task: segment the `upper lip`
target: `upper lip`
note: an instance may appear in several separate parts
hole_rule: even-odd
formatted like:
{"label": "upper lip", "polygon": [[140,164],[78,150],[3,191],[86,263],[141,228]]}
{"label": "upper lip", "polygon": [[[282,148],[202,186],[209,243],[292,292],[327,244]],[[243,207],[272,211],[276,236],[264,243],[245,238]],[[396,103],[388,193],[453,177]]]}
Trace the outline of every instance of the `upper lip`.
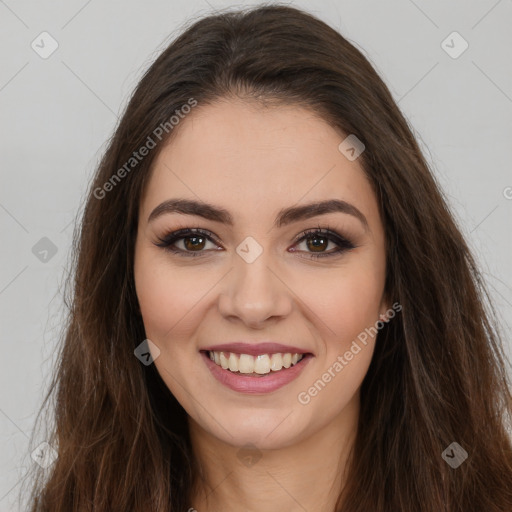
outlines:
{"label": "upper lip", "polygon": [[241,354],[246,354],[255,356],[263,354],[287,353],[296,354],[294,353],[303,354],[312,353],[308,350],[293,346],[272,342],[253,343],[239,342],[232,342],[205,347],[200,350],[206,351],[231,352]]}

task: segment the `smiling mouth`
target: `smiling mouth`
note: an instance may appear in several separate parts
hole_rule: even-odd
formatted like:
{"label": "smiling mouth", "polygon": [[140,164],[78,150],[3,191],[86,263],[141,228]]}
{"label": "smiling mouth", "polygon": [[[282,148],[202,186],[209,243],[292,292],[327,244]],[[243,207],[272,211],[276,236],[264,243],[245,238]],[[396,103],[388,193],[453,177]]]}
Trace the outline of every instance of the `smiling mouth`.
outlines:
{"label": "smiling mouth", "polygon": [[312,354],[285,353],[263,354],[255,356],[247,354],[240,354],[232,352],[218,351],[203,351],[214,363],[224,369],[236,374],[251,377],[264,377],[270,374],[283,371],[298,364],[305,358],[312,356]]}

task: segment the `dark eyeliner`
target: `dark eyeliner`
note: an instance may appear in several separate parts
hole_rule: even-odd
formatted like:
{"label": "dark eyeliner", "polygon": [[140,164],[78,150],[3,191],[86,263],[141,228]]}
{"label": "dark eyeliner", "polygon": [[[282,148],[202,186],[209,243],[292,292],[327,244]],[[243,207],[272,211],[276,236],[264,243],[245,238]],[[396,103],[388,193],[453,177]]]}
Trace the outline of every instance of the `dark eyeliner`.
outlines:
{"label": "dark eyeliner", "polygon": [[[158,237],[159,242],[153,244],[179,256],[190,257],[202,256],[205,251],[186,251],[174,248],[173,244],[180,239],[192,237],[200,235],[213,243],[217,245],[222,245],[211,232],[198,228],[184,228],[170,233],[162,238]],[[328,228],[317,227],[306,230],[295,238],[294,246],[309,238],[316,236],[321,236],[338,245],[338,249],[333,251],[320,253],[306,252],[306,258],[315,259],[339,255],[344,252],[355,248],[356,246],[348,239],[332,231]],[[291,251],[303,253],[303,251]]]}
{"label": "dark eyeliner", "polygon": [[192,257],[201,256],[204,251],[184,251],[180,249],[177,249],[172,246],[175,242],[183,238],[189,238],[200,235],[210,241],[218,245],[221,245],[210,232],[199,228],[185,228],[170,233],[162,238],[158,237],[159,243],[153,243],[155,245],[180,256]]}
{"label": "dark eyeliner", "polygon": [[307,252],[307,258],[316,259],[339,255],[346,251],[356,248],[356,246],[349,240],[333,231],[329,227],[323,228],[319,227],[306,230],[297,237],[294,246],[309,238],[319,235],[334,243],[340,247],[332,252],[318,252],[320,253]]}

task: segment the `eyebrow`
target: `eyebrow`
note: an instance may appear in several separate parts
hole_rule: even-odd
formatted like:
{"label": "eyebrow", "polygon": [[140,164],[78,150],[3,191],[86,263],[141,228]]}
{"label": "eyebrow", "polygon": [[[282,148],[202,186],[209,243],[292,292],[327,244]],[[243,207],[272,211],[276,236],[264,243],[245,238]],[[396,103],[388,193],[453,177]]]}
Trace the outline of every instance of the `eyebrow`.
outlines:
{"label": "eyebrow", "polygon": [[[336,199],[332,199],[323,201],[311,203],[299,206],[294,206],[286,208],[280,210],[274,222],[274,227],[279,227],[312,217],[335,212],[345,213],[354,216],[363,224],[365,230],[369,230],[369,226],[366,218],[362,212],[353,205],[345,201]],[[155,208],[148,217],[148,223],[165,214],[176,213],[188,215],[199,216],[209,220],[222,223],[230,226],[234,225],[233,216],[225,209],[205,202],[188,199],[182,199],[178,198],[164,201]]]}

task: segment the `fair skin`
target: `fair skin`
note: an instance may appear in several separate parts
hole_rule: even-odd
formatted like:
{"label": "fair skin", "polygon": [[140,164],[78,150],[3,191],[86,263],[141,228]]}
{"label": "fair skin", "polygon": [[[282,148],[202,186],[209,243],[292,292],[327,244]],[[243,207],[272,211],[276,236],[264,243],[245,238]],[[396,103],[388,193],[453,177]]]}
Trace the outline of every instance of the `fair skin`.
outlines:
{"label": "fair skin", "polygon": [[[333,508],[344,481],[343,471],[355,438],[359,409],[359,391],[373,354],[376,338],[369,337],[367,344],[340,371],[332,373],[333,364],[348,351],[358,335],[377,321],[391,307],[384,294],[386,264],[384,231],[374,194],[357,159],[351,162],[337,149],[344,136],[309,111],[296,106],[265,107],[244,101],[231,99],[196,108],[184,121],[154,163],[153,173],[141,201],[135,256],[135,283],[147,337],[161,350],[154,362],[161,377],[188,414],[193,449],[206,480],[196,487],[189,506],[199,511],[325,511]],[[254,343],[270,340],[303,348],[313,355],[298,377],[275,391],[250,395],[228,388],[213,377],[200,352],[203,347],[236,340]],[[164,201],[179,198],[206,202],[228,211],[234,219],[232,225],[194,215],[168,212],[147,221],[152,211]],[[282,209],[332,199],[344,200],[363,214],[368,226],[351,213],[337,211],[303,218],[275,227],[274,220]],[[170,232],[183,228],[201,228],[215,236],[213,242],[197,234],[174,242],[174,247],[199,256],[180,256],[155,245]],[[321,227],[347,238],[355,247],[334,254],[339,245],[318,234],[297,242],[298,234]],[[263,252],[252,262],[243,259],[235,249],[249,236]],[[318,393],[306,393],[331,367],[331,379]],[[243,448],[250,443],[254,460],[247,462]],[[333,254],[315,259],[309,257],[320,252]]]}

